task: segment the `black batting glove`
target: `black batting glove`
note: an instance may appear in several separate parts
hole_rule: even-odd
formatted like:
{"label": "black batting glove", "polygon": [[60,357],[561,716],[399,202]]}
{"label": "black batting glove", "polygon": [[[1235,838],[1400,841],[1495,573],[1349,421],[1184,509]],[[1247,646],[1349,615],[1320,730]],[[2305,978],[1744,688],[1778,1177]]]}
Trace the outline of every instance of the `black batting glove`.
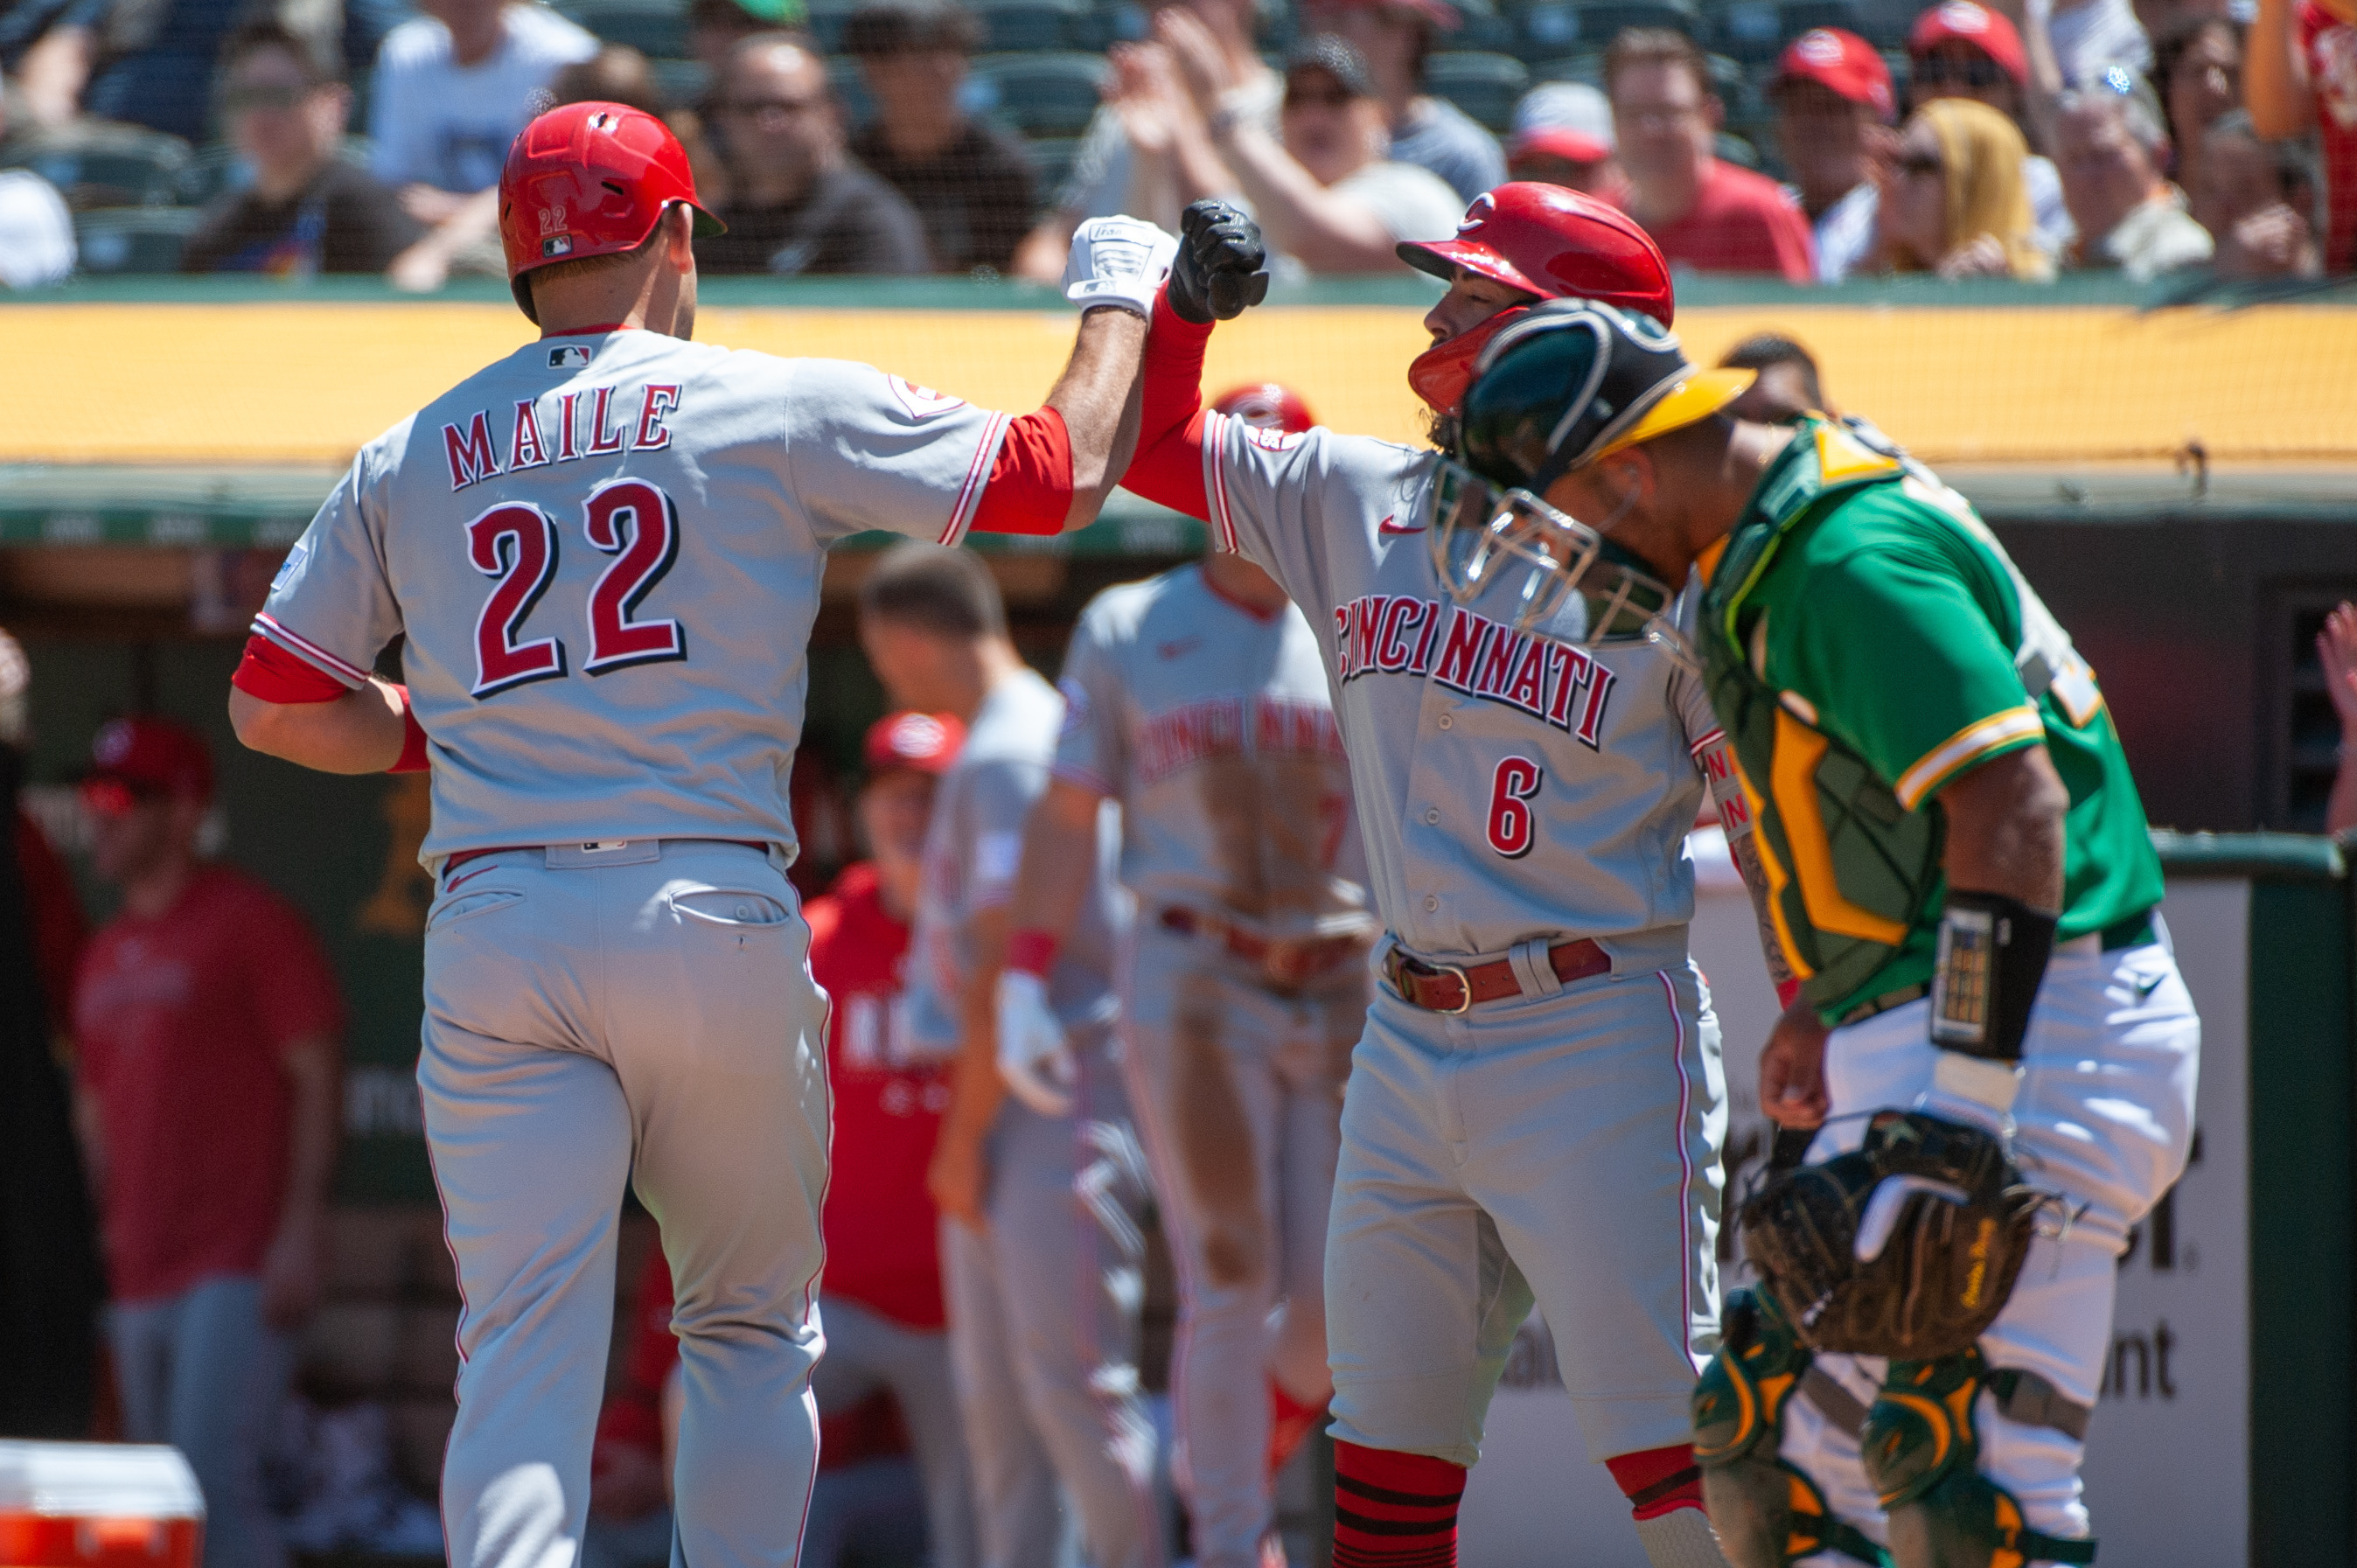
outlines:
{"label": "black batting glove", "polygon": [[1232,202],[1208,198],[1191,204],[1182,215],[1179,247],[1169,274],[1167,296],[1179,318],[1197,325],[1232,319],[1265,298],[1269,283],[1265,248],[1256,222]]}

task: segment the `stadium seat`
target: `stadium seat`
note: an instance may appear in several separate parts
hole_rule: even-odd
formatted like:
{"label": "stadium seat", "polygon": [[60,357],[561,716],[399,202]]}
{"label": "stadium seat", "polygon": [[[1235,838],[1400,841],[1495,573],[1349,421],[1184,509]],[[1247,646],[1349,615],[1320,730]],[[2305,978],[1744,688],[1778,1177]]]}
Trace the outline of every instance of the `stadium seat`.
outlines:
{"label": "stadium seat", "polygon": [[0,152],[0,166],[21,166],[34,171],[58,188],[74,210],[168,205],[176,199],[177,187],[191,158],[188,145],[183,139],[134,126],[106,123],[81,123],[62,130],[12,138]]}
{"label": "stadium seat", "polygon": [[1739,134],[1723,132],[1716,135],[1714,152],[1719,159],[1754,171],[1762,169],[1762,156],[1751,141]]}
{"label": "stadium seat", "polygon": [[1603,56],[1601,50],[1591,50],[1534,63],[1529,69],[1533,84],[1547,82],[1577,82],[1601,88],[1603,80]]}
{"label": "stadium seat", "polygon": [[1100,102],[1100,88],[1109,68],[1102,56],[1076,53],[985,55],[973,63],[977,111],[1033,137],[1077,136],[1085,129]]}
{"label": "stadium seat", "polygon": [[75,217],[79,272],[90,274],[169,274],[178,272],[181,254],[200,214],[190,208],[144,207],[81,212]]}
{"label": "stadium seat", "polygon": [[1447,38],[1454,50],[1509,53],[1517,47],[1517,31],[1514,20],[1501,13],[1490,0],[1451,0],[1462,19],[1459,29]]}
{"label": "stadium seat", "polygon": [[651,59],[683,58],[687,52],[687,13],[680,0],[561,0],[556,7],[563,15],[607,42],[632,47]]}
{"label": "stadium seat", "polygon": [[1717,16],[1712,44],[1718,51],[1746,62],[1771,61],[1777,57],[1784,42],[1778,8],[1772,0],[1739,0]]}
{"label": "stadium seat", "polygon": [[1788,41],[1815,27],[1835,27],[1862,36],[1866,29],[1866,9],[1856,0],[1781,0],[1777,8],[1780,31]]}
{"label": "stadium seat", "polygon": [[996,53],[1048,52],[1077,48],[1083,44],[1087,12],[1084,8],[1034,0],[1003,0],[995,4],[986,1],[973,6],[985,27],[984,51]]}
{"label": "stadium seat", "polygon": [[875,105],[855,57],[838,55],[828,59],[827,66],[830,85],[841,109],[845,129],[856,129],[864,125],[875,116]]}
{"label": "stadium seat", "polygon": [[1028,144],[1037,172],[1037,199],[1042,215],[1054,209],[1077,157],[1082,139],[1075,137],[1034,139]]}
{"label": "stadium seat", "polygon": [[1696,38],[1706,30],[1694,0],[1544,0],[1523,13],[1522,30],[1526,50],[1556,55],[1578,47],[1603,48],[1622,29],[1632,27],[1667,27]]}
{"label": "stadium seat", "polygon": [[1066,27],[1070,48],[1078,50],[1102,50],[1115,42],[1143,41],[1149,30],[1149,10],[1138,0],[1113,0],[1074,14]]}
{"label": "stadium seat", "polygon": [[653,59],[649,62],[650,73],[666,102],[675,107],[691,107],[701,103],[710,89],[712,75],[710,69],[700,61],[690,59]]}
{"label": "stadium seat", "polygon": [[1425,91],[1449,102],[1492,132],[1502,133],[1509,127],[1515,104],[1530,84],[1530,70],[1519,60],[1508,55],[1467,50],[1435,54],[1426,60]]}

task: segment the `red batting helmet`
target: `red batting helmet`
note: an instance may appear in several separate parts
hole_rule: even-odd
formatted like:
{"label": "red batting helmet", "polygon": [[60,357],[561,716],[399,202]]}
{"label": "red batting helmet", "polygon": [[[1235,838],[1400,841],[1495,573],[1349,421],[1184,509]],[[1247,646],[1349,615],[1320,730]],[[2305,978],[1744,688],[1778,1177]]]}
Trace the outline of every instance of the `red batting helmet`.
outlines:
{"label": "red batting helmet", "polygon": [[1212,411],[1239,419],[1248,425],[1272,428],[1293,434],[1307,432],[1317,423],[1305,401],[1296,392],[1281,383],[1267,381],[1237,386],[1219,397],[1212,405]]}
{"label": "red batting helmet", "polygon": [[[1666,263],[1655,243],[1631,217],[1606,202],[1566,188],[1533,181],[1506,182],[1473,200],[1452,241],[1400,243],[1396,253],[1410,265],[1448,281],[1458,267],[1542,298],[1586,298],[1633,311],[1668,327],[1674,317],[1674,295]],[[1522,308],[1510,306],[1472,330],[1428,349],[1409,369],[1410,384],[1436,411],[1453,413],[1470,378],[1473,361],[1492,334]]]}
{"label": "red batting helmet", "polygon": [[517,302],[528,318],[538,321],[525,277],[531,270],[560,262],[632,250],[645,242],[670,205],[684,202],[694,210],[697,237],[725,232],[725,225],[699,204],[685,150],[660,118],[616,102],[583,102],[555,107],[534,119],[512,143],[500,181],[500,223],[508,270]]}

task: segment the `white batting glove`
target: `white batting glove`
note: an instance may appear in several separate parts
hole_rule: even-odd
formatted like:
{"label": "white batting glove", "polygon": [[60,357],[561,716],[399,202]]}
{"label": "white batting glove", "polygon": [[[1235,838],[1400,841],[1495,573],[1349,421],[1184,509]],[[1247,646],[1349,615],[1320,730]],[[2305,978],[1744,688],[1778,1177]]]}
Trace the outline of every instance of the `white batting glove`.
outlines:
{"label": "white batting glove", "polygon": [[1150,318],[1154,297],[1177,252],[1178,240],[1150,222],[1124,216],[1094,218],[1081,224],[1074,234],[1063,278],[1065,295],[1083,307],[1111,305]]}
{"label": "white batting glove", "polygon": [[1045,984],[1039,977],[1020,970],[1005,970],[999,976],[996,995],[999,1072],[1010,1092],[1029,1108],[1044,1116],[1060,1117],[1070,1114],[1075,1103],[1070,1088],[1077,1081],[1077,1068],[1061,1026],[1049,1006]]}

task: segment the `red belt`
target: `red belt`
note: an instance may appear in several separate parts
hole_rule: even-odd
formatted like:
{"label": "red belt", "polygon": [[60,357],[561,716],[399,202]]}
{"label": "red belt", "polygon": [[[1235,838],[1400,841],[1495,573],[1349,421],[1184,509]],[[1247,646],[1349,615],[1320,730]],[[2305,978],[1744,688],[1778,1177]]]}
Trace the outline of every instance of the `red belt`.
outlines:
{"label": "red belt", "polygon": [[[543,849],[549,846],[543,844],[489,847],[455,852],[446,857],[442,869],[445,875],[469,862],[492,855],[520,851]],[[767,843],[758,841],[716,840],[684,841],[683,842],[710,842],[726,843],[766,853],[770,846]]]}
{"label": "red belt", "polygon": [[1363,953],[1368,943],[1362,937],[1348,935],[1302,939],[1266,939],[1220,918],[1173,905],[1161,910],[1158,922],[1169,930],[1219,943],[1232,955],[1260,967],[1274,983],[1294,985],[1330,971]]}
{"label": "red belt", "polygon": [[[1472,966],[1434,965],[1408,956],[1394,945],[1382,961],[1386,980],[1403,999],[1418,1007],[1437,1013],[1459,1014],[1477,1004],[1522,994],[1523,988],[1510,960],[1500,960]],[[1546,951],[1550,966],[1560,983],[1566,984],[1610,972],[1611,958],[1592,940],[1583,939],[1552,947]]]}

